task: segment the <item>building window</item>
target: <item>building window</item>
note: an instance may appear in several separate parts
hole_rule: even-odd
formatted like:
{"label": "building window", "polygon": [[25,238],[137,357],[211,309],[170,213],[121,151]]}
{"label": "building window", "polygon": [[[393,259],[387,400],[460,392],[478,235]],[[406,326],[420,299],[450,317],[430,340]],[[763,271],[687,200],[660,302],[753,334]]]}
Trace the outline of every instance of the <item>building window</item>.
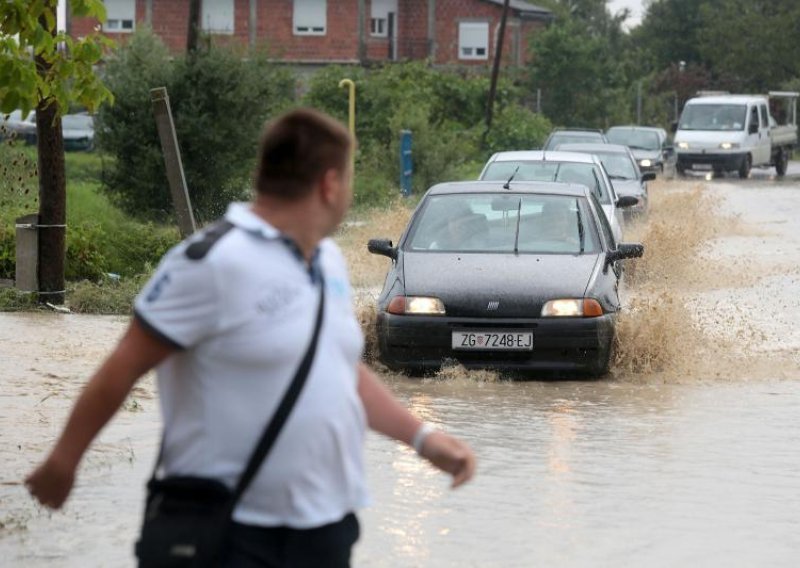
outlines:
{"label": "building window", "polygon": [[294,35],[324,35],[326,32],[326,26],[327,0],[294,0],[293,21]]}
{"label": "building window", "polygon": [[395,21],[396,23],[397,5],[397,0],[372,0],[371,7],[371,35],[378,37],[387,37],[389,33],[389,14],[395,14]]}
{"label": "building window", "polygon": [[472,60],[488,60],[489,31],[489,26],[488,22],[461,22],[459,25],[459,59]]}
{"label": "building window", "polygon": [[106,20],[103,26],[103,30],[108,32],[123,33],[132,32],[135,28],[135,0],[104,0],[106,12]]}
{"label": "building window", "polygon": [[201,23],[201,29],[206,32],[214,34],[234,34],[234,0],[202,0]]}

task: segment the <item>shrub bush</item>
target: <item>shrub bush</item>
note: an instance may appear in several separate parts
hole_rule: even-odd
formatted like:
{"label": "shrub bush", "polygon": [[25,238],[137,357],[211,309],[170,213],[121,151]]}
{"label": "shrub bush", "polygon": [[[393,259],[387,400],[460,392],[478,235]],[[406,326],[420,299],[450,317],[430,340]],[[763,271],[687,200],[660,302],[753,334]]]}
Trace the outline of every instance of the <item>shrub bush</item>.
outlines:
{"label": "shrub bush", "polygon": [[521,150],[529,150],[541,147],[552,129],[552,125],[548,119],[541,114],[537,114],[524,107],[517,104],[510,104],[501,109],[494,115],[491,129],[488,133],[486,139],[487,150],[489,154],[500,151]]}
{"label": "shrub bush", "polygon": [[291,103],[294,95],[294,80],[288,70],[271,65],[261,53],[242,54],[226,48],[210,47],[189,58],[170,59],[166,48],[150,32],[137,32],[106,66],[105,82],[115,97],[115,105],[103,107],[98,116],[98,146],[116,159],[104,172],[104,187],[113,200],[127,212],[138,217],[156,220],[170,216],[173,209],[149,93],[152,87],[167,86],[188,188],[197,218],[201,222],[214,219],[221,214],[229,201],[249,197],[250,180],[259,132],[265,120]]}

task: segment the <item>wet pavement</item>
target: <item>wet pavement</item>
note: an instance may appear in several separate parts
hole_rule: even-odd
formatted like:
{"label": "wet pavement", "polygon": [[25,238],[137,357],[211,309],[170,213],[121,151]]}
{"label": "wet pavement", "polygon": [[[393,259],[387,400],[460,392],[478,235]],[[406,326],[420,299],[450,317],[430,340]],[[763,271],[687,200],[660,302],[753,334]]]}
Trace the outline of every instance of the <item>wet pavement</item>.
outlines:
{"label": "wet pavement", "polygon": [[[366,452],[373,506],[361,513],[362,537],[355,550],[355,567],[544,566],[796,566],[800,547],[800,340],[798,291],[800,274],[800,166],[793,162],[788,177],[778,181],[755,169],[749,181],[728,177],[704,183],[701,191],[711,199],[714,217],[730,220],[704,242],[691,285],[665,281],[700,330],[690,341],[702,344],[705,355],[653,373],[617,372],[601,381],[504,381],[485,374],[455,372],[443,378],[421,380],[385,373],[387,384],[419,415],[469,440],[481,459],[476,480],[461,490],[450,491],[445,478],[417,459],[412,451],[372,434]],[[83,382],[124,328],[126,319],[53,314],[0,314],[0,564],[11,566],[134,566],[131,550],[139,524],[144,484],[152,464],[160,424],[151,377],[142,382],[84,460],[75,491],[63,512],[50,513],[32,504],[19,481],[51,444]],[[683,331],[677,326],[665,334],[645,336],[655,349]],[[698,177],[665,185],[665,191],[678,191]]]}

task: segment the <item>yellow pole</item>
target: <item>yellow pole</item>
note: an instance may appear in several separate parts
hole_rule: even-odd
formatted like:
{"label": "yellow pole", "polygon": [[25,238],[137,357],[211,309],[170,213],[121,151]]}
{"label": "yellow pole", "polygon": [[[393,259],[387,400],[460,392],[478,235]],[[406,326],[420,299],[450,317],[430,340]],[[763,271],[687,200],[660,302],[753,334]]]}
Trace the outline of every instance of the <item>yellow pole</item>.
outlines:
{"label": "yellow pole", "polygon": [[339,87],[342,88],[347,86],[349,90],[349,129],[351,134],[355,137],[355,83],[351,79],[347,78],[339,81]]}

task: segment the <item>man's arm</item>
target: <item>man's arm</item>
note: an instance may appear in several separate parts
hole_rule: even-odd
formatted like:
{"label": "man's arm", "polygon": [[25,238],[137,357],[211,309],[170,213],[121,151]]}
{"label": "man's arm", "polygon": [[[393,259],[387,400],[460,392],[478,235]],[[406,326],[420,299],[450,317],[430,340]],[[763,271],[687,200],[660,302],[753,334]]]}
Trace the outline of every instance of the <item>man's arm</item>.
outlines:
{"label": "man's arm", "polygon": [[78,465],[89,444],[117,411],[138,379],[174,352],[175,348],[152,335],[134,320],[112,353],[91,378],[72,410],[62,434],[46,460],[28,476],[25,482],[32,495],[44,505],[56,509],[61,507],[70,493]]}
{"label": "man's arm", "polygon": [[[370,428],[387,436],[410,445],[422,425],[422,421],[416,417],[404,406],[399,402],[389,390],[365,364],[361,363],[359,367],[359,378],[358,391],[367,415]],[[465,443],[441,431],[433,431],[425,437],[421,447],[420,455],[428,460],[436,467],[452,475],[453,479],[452,487],[456,487],[468,481],[474,474],[476,463],[475,455]]]}

